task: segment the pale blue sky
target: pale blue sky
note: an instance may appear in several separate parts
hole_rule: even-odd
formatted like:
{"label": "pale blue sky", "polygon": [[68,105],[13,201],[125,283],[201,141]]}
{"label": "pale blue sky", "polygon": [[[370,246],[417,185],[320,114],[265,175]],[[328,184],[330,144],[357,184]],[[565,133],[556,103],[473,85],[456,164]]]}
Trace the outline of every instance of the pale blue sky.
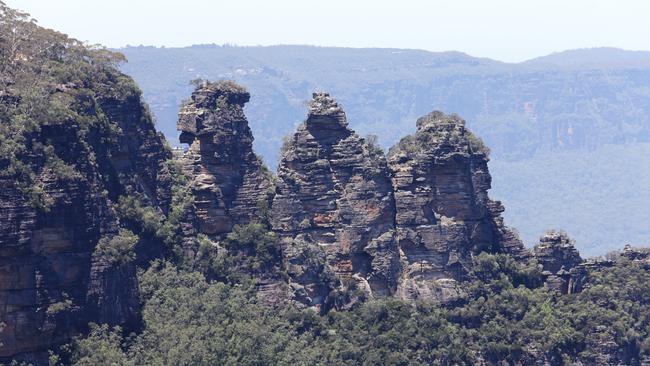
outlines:
{"label": "pale blue sky", "polygon": [[303,44],[328,46],[417,48],[434,51],[457,50],[471,54],[506,61],[520,61],[558,51],[575,48],[608,46],[634,50],[650,50],[650,0],[433,0],[428,1],[402,0],[391,1],[377,0],[182,0],[4,0],[9,5],[31,13],[41,25],[61,31],[81,40],[116,47],[127,45],[187,46],[192,44],[207,43],[248,45]]}

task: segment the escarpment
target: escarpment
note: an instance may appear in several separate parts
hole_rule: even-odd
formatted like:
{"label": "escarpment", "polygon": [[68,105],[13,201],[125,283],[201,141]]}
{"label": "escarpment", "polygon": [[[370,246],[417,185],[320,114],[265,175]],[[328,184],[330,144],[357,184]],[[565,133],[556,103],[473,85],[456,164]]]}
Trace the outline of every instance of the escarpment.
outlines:
{"label": "escarpment", "polygon": [[[548,232],[534,249],[528,252],[502,219],[503,205],[489,198],[488,150],[458,116],[433,112],[417,120],[415,133],[404,138],[385,155],[372,138],[361,138],[349,127],[344,109],[327,93],[313,93],[305,122],[286,140],[275,178],[252,149],[253,137],[243,110],[251,95],[235,82],[200,82],[179,112],[178,129],[188,150],[173,160],[133,81],[115,68],[123,57],[105,50],[91,49],[59,33],[40,28],[19,13],[8,12],[0,0],[0,230],[0,362],[25,361],[38,365],[48,364],[47,353],[86,331],[90,322],[122,326],[125,332],[146,332],[147,311],[141,311],[138,269],[146,269],[153,259],[165,259],[191,282],[200,281],[202,292],[212,286],[255,288],[257,299],[241,300],[264,303],[264,312],[286,307],[288,300],[299,308],[353,310],[363,300],[384,297],[444,303],[438,310],[453,309],[452,316],[435,316],[438,331],[457,321],[476,334],[481,315],[453,310],[473,302],[482,308],[504,288],[537,297],[545,285],[551,297],[600,289],[606,269],[632,262],[638,272],[650,271],[650,250],[627,247],[615,258],[582,260],[569,237],[560,232]],[[597,351],[595,364],[621,364],[630,357],[613,356],[614,352],[638,353],[638,344],[619,343],[616,332],[601,326],[582,341]],[[335,339],[336,327],[323,332],[325,323],[308,321],[314,335]],[[533,348],[526,351],[536,363],[553,359],[556,355]],[[488,291],[471,294],[468,288],[483,283]],[[27,39],[5,37],[18,29]],[[213,303],[199,309],[220,309],[212,292]],[[303,340],[302,330],[288,337]],[[316,316],[309,312],[285,315]],[[167,298],[177,300],[175,288]],[[502,343],[489,348],[501,352]]]}
{"label": "escarpment", "polygon": [[522,243],[504,225],[500,214],[503,210],[501,203],[490,199],[487,193],[492,181],[487,166],[487,149],[478,138],[465,128],[464,121],[455,115],[448,116],[438,112],[433,112],[417,120],[417,133],[404,138],[390,150],[388,158],[392,179],[396,205],[395,222],[404,271],[400,280],[399,293],[402,298],[452,298],[458,293],[457,282],[463,280],[471,268],[472,256],[482,251],[497,253],[506,253],[521,257],[526,255]]}
{"label": "escarpment", "polygon": [[[171,157],[142,100],[140,92],[131,79],[118,71],[115,66],[122,56],[103,50],[88,49],[79,42],[59,33],[41,28],[18,13],[5,12],[3,7],[0,22],[0,55],[2,62],[0,124],[0,362],[16,357],[37,364],[47,363],[47,351],[85,330],[90,322],[124,325],[125,329],[135,329],[140,317],[135,258],[143,259],[162,250],[148,246],[146,241],[129,231],[118,209],[120,198],[130,196],[162,217],[170,205],[170,177],[165,161]],[[10,32],[22,33],[26,38],[5,39]]]}
{"label": "escarpment", "polygon": [[[272,227],[281,237],[293,290],[305,304],[321,307],[326,301],[331,287],[352,286],[369,294],[389,295],[395,292],[399,270],[398,251],[394,239],[394,220],[395,206],[386,161],[380,149],[372,145],[348,128],[345,112],[327,93],[314,93],[306,120],[285,143],[278,171],[276,194],[272,204],[271,217]],[[334,273],[335,280],[329,283],[322,283],[323,271]],[[325,257],[325,263],[314,269],[315,263],[309,257]]]}
{"label": "escarpment", "polygon": [[[4,326],[1,332],[0,358],[24,354],[26,358],[38,364],[49,348],[65,341],[87,327],[88,322],[123,324],[128,328],[137,324],[139,317],[138,289],[134,262],[104,260],[95,253],[100,240],[109,241],[118,236],[122,223],[116,209],[119,197],[130,195],[163,212],[169,204],[169,178],[163,163],[169,156],[135,88],[129,96],[105,96],[98,92],[91,100],[93,110],[86,113],[102,119],[87,125],[65,121],[51,125],[46,122],[40,129],[23,135],[32,146],[31,151],[0,159],[1,170],[0,175],[0,313]],[[29,171],[29,182],[25,182],[21,172],[11,167],[18,162]],[[81,97],[74,88],[67,96],[75,100]],[[123,82],[128,80],[124,75],[117,75]],[[44,146],[40,152],[34,146]]]}

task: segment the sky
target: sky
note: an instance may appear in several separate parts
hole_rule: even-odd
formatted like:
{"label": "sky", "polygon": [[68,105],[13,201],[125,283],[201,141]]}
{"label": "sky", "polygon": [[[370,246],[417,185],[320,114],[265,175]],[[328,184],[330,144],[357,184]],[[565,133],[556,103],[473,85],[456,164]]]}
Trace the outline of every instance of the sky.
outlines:
{"label": "sky", "polygon": [[247,45],[303,44],[323,46],[412,48],[433,51],[457,50],[476,56],[511,62],[517,62],[569,49],[606,46],[634,50],[650,50],[650,0],[392,0],[181,0],[4,0],[9,6],[29,12],[43,26],[55,29],[81,40],[114,48],[130,45],[147,45],[177,47],[209,43]]}

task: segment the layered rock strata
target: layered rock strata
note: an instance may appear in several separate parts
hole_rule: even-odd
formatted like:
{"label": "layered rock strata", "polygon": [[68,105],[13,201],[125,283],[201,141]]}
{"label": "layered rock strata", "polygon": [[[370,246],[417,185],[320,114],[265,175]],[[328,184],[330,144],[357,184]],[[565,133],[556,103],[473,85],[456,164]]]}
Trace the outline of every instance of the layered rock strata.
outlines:
{"label": "layered rock strata", "polygon": [[237,224],[246,224],[256,217],[261,206],[268,205],[268,191],[271,186],[270,175],[263,166],[261,160],[252,150],[253,137],[243,110],[244,104],[249,101],[250,95],[245,89],[231,82],[204,82],[193,92],[190,100],[183,105],[179,114],[178,128],[181,132],[180,141],[189,144],[189,149],[180,160],[190,180],[194,201],[194,207],[199,233],[215,236],[226,234]]}
{"label": "layered rock strata", "polygon": [[[394,219],[395,205],[386,161],[380,149],[370,144],[347,127],[346,115],[337,102],[326,93],[314,93],[306,120],[285,143],[278,170],[276,195],[273,201],[271,216],[272,228],[281,235],[292,287],[302,302],[310,306],[321,306],[326,302],[331,286],[353,286],[371,295],[388,295],[394,293],[399,272],[398,249],[394,240]],[[328,282],[322,280],[328,272],[334,273],[335,280]],[[324,264],[311,260],[320,256],[324,257]]]}
{"label": "layered rock strata", "polygon": [[533,256],[539,264],[547,287],[562,293],[572,293],[580,291],[584,275],[588,272],[583,270],[583,260],[574,245],[573,241],[568,237],[566,233],[557,231],[549,231],[540,238],[540,243],[533,248]]}
{"label": "layered rock strata", "polygon": [[526,257],[526,251],[514,233],[506,228],[500,215],[503,210],[501,203],[490,199],[487,192],[491,184],[491,177],[488,170],[488,150],[477,137],[465,128],[465,122],[456,115],[448,116],[440,112],[433,112],[417,120],[417,130],[415,134],[404,138],[389,151],[388,158],[396,205],[395,222],[403,269],[398,290],[400,297],[406,299],[422,298],[451,300],[459,294],[458,281],[463,280],[470,270],[472,255],[482,251],[508,253],[518,257]]}
{"label": "layered rock strata", "polygon": [[[94,125],[82,133],[79,122],[42,126],[40,130],[28,136],[27,140],[48,143],[59,162],[73,168],[73,173],[64,176],[37,154],[21,157],[34,173],[33,184],[41,189],[46,206],[34,205],[33,197],[28,196],[18,182],[20,178],[4,168],[8,162],[0,158],[0,278],[0,318],[3,325],[0,335],[0,358],[17,357],[39,364],[46,363],[47,350],[85,329],[90,322],[137,326],[139,317],[138,287],[134,263],[108,263],[96,260],[93,254],[100,239],[115,237],[121,224],[115,209],[118,197],[129,194],[159,209],[161,214],[169,204],[169,179],[163,163],[170,156],[163,146],[163,139],[157,132],[135,88],[130,96],[105,96],[97,92],[93,113],[104,115],[113,132],[111,136],[100,126]],[[106,144],[107,139],[114,143]]]}
{"label": "layered rock strata", "polygon": [[[250,99],[250,94],[242,87],[229,81],[209,82],[205,81],[198,84],[191,97],[181,108],[177,128],[181,131],[180,142],[189,144],[189,149],[178,159],[189,181],[193,203],[185,212],[181,227],[183,257],[192,266],[202,259],[197,234],[204,234],[211,245],[222,255],[230,256],[228,272],[249,276],[256,284],[258,297],[266,303],[275,304],[282,303],[288,297],[280,269],[282,263],[266,263],[258,269],[252,269],[251,261],[255,260],[253,248],[226,249],[222,242],[236,225],[244,226],[251,223],[261,223],[267,226],[268,212],[273,194],[272,175],[253,151],[253,136],[243,110],[244,106]],[[223,278],[223,273],[205,273],[210,277]]]}

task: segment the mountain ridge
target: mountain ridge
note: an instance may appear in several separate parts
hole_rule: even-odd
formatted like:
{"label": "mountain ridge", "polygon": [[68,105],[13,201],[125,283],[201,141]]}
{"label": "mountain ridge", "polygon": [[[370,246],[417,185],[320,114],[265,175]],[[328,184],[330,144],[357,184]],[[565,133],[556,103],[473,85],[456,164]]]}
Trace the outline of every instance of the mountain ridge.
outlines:
{"label": "mountain ridge", "polygon": [[247,45],[203,43],[184,46],[127,45],[110,49],[119,52],[125,50],[137,49],[164,50],[180,50],[192,48],[199,49],[215,49],[228,48],[249,50],[256,49],[279,49],[296,50],[300,49],[313,50],[364,51],[388,52],[395,54],[407,52],[431,56],[459,56],[468,60],[484,61],[486,65],[526,65],[543,64],[564,67],[560,63],[572,57],[584,62],[587,57],[590,64],[606,66],[611,62],[621,58],[625,61],[638,59],[647,62],[650,58],[650,50],[633,50],[608,46],[602,46],[575,48],[567,49],[533,57],[520,61],[505,61],[483,56],[476,56],[460,50],[433,51],[424,49],[412,48],[380,47],[349,47],[323,46],[304,44]]}

